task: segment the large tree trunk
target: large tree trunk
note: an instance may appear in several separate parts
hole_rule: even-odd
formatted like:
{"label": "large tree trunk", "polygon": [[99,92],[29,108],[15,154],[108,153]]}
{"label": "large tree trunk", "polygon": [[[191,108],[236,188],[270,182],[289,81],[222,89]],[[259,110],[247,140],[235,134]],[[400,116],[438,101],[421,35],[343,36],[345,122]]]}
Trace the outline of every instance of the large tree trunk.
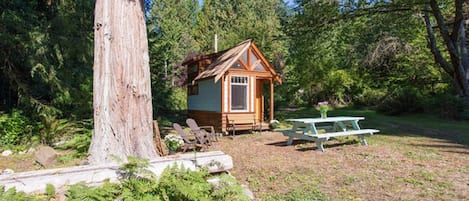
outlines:
{"label": "large tree trunk", "polygon": [[94,78],[93,82],[94,128],[90,150],[89,162],[93,164],[112,162],[116,157],[125,161],[129,155],[145,158],[157,157],[152,138],[152,110],[149,63],[147,37],[144,16],[143,0],[97,0],[95,7]]}

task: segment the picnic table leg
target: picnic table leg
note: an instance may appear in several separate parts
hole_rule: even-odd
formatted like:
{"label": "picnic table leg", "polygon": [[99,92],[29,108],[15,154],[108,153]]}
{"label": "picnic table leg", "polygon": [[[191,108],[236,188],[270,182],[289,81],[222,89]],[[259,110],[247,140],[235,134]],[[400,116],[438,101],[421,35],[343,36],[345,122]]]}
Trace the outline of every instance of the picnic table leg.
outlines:
{"label": "picnic table leg", "polygon": [[288,146],[292,145],[293,139],[292,135],[291,137],[290,135],[287,142],[287,146]]}
{"label": "picnic table leg", "polygon": [[367,146],[367,141],[366,143],[365,136],[363,135],[358,135],[359,138],[361,142],[361,145],[366,146]]}
{"label": "picnic table leg", "polygon": [[337,125],[340,129],[340,131],[346,131],[346,127],[347,128],[345,124],[342,122],[337,122]]}
{"label": "picnic table leg", "polygon": [[358,120],[355,120],[351,122],[352,125],[355,130],[360,130],[359,123],[358,125]]}
{"label": "picnic table leg", "polygon": [[322,152],[324,152],[325,151],[323,145],[323,143],[324,141],[320,139],[316,139],[318,140],[315,140],[317,148]]}

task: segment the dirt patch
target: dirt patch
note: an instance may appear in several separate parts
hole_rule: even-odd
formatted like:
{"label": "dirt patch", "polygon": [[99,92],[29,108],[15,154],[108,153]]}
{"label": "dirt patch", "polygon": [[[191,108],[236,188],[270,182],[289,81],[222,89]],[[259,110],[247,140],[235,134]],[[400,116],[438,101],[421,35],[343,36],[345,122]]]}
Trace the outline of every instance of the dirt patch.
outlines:
{"label": "dirt patch", "polygon": [[412,137],[377,135],[368,138],[369,146],[360,146],[354,137],[326,142],[326,152],[317,151],[314,143],[296,140],[292,146],[286,146],[287,137],[275,132],[259,134],[251,134],[239,135],[234,138],[225,137],[209,149],[214,150],[221,150],[233,157],[234,167],[232,174],[245,184],[247,184],[259,199],[278,193],[285,193],[295,190],[313,186],[318,188],[332,200],[469,200],[469,148],[465,146],[438,139],[422,137]]}
{"label": "dirt patch", "polygon": [[[19,155],[21,154],[16,153],[7,157],[0,156],[0,172],[7,168],[14,170],[14,172],[21,172],[45,169],[44,167],[39,164],[35,162],[35,152],[33,151],[25,154]],[[75,158],[63,161],[59,159],[55,165],[49,168],[58,168],[62,167],[75,166],[80,164],[83,159]],[[56,150],[59,157],[66,156],[72,152],[68,150]]]}

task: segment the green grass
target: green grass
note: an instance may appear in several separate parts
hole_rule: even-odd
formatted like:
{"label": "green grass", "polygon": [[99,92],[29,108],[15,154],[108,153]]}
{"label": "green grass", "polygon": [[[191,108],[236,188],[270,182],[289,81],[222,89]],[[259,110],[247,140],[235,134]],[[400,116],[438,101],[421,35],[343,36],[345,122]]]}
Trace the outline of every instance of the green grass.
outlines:
{"label": "green grass", "polygon": [[[380,134],[406,136],[404,135],[430,137],[447,140],[464,145],[469,146],[469,121],[453,121],[441,119],[434,115],[428,114],[412,114],[396,116],[389,116],[378,113],[372,110],[365,110],[345,108],[338,108],[328,112],[328,116],[360,116],[365,117],[365,120],[360,121],[360,126],[363,128],[373,128],[381,130]],[[281,121],[280,128],[288,128],[290,125],[282,120],[292,118],[320,117],[319,111],[314,108],[300,108],[296,111],[276,111],[275,116],[277,118]]]}
{"label": "green grass", "polygon": [[[451,183],[445,180],[445,174],[459,174],[469,172],[469,165],[463,166],[446,166],[441,169],[434,169],[425,165],[447,160],[447,153],[452,153],[447,149],[456,148],[469,148],[469,121],[453,121],[441,119],[431,114],[410,114],[398,116],[389,116],[378,113],[372,110],[364,110],[345,108],[340,108],[328,112],[328,117],[341,116],[361,116],[366,118],[360,122],[360,127],[379,129],[379,133],[367,139],[371,146],[384,148],[380,150],[392,150],[392,153],[386,152],[365,152],[352,154],[348,157],[355,160],[365,161],[370,164],[370,173],[365,173],[358,169],[355,174],[348,174],[346,169],[338,169],[338,175],[342,175],[341,179],[335,181],[337,186],[336,190],[327,194],[337,200],[359,200],[361,196],[356,191],[356,185],[363,185],[363,181],[367,181],[367,185],[381,185],[387,187],[389,192],[400,192],[402,186],[407,186],[417,193],[410,195],[405,195],[402,199],[407,200],[434,198],[443,200],[459,196],[457,188]],[[279,128],[287,129],[292,126],[283,120],[290,118],[303,118],[320,117],[319,111],[314,108],[301,108],[296,111],[276,111],[276,117],[280,122]],[[310,199],[309,195],[299,192],[291,192],[268,197],[269,199],[290,200],[294,199],[305,200]],[[353,144],[358,142],[352,137],[334,139],[340,143]],[[398,169],[407,168],[407,174],[400,174]],[[312,196],[322,199],[324,194],[320,192]],[[304,177],[313,178],[306,175],[300,175]],[[331,161],[328,165],[335,165]],[[383,176],[388,179],[381,180]],[[454,146],[448,143],[455,143]],[[321,189],[321,182],[318,187]]]}

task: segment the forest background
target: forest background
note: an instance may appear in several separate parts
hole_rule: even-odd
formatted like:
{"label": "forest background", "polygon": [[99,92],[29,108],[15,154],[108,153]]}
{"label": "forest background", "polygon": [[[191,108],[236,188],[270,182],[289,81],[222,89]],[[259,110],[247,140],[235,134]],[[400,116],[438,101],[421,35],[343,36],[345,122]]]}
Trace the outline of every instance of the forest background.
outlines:
{"label": "forest background", "polygon": [[[251,37],[282,78],[283,84],[276,86],[275,101],[276,108],[295,107],[311,107],[326,99],[335,107],[349,106],[371,108],[389,115],[403,115],[407,113],[426,113],[454,120],[468,118],[468,94],[459,86],[454,74],[458,68],[451,62],[442,63],[439,59],[450,61],[453,55],[447,48],[448,42],[436,15],[437,10],[450,28],[457,22],[457,13],[462,13],[462,22],[468,19],[469,11],[467,2],[456,0],[381,0],[295,1],[287,3],[281,0],[248,1],[240,0],[155,0],[145,1],[146,7],[154,117],[164,126],[184,119],[186,106],[185,69],[180,65],[187,56],[213,52],[214,34],[219,35],[218,49],[223,50]],[[0,6],[0,132],[0,147],[20,150],[34,144],[42,143],[51,145],[65,137],[77,139],[74,146],[86,153],[92,128],[93,32],[94,1],[88,0],[73,1],[40,0],[36,1],[1,1]],[[464,59],[464,49],[467,45],[466,25],[461,31],[453,29],[452,35],[460,33],[454,40],[461,42],[460,57]]]}

